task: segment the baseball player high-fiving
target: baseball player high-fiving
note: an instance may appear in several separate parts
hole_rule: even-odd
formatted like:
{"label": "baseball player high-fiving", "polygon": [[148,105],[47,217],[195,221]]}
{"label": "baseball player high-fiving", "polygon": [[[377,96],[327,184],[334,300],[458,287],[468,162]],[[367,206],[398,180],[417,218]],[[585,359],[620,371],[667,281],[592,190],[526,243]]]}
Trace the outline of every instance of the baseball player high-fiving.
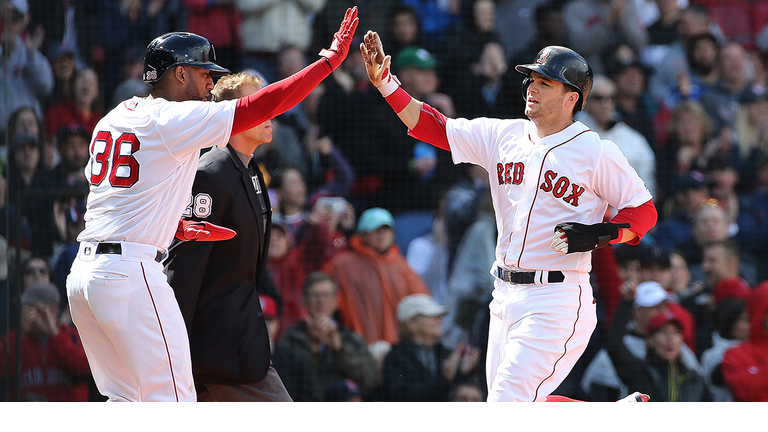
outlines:
{"label": "baseball player high-fiving", "polygon": [[135,97],[120,104],[106,115],[95,127],[90,146],[90,160],[84,171],[90,185],[84,229],[79,236],[80,247],[66,282],[73,321],[79,331],[98,390],[112,401],[196,401],[185,322],[160,262],[175,233],[182,213],[189,204],[202,213],[208,203],[203,199],[188,203],[201,149],[213,146],[225,146],[230,138],[286,111],[297,104],[342,63],[348,52],[358,21],[356,7],[348,10],[330,48],[320,52],[321,58],[292,76],[268,86],[258,92],[236,100],[210,102],[213,78],[230,72],[217,64],[214,48],[206,38],[191,33],[179,32],[162,35],[147,45],[143,80],[153,86],[147,98]]}
{"label": "baseball player high-fiving", "polygon": [[[451,152],[454,163],[474,163],[488,170],[499,235],[491,273],[496,277],[490,307],[491,316],[486,365],[489,401],[545,401],[566,377],[584,351],[596,324],[596,311],[589,279],[592,249],[621,241],[636,245],[658,218],[651,194],[614,143],[603,140],[583,124],[573,120],[573,114],[585,106],[592,84],[592,69],[581,56],[566,47],[550,46],[541,50],[533,63],[516,67],[524,76],[523,91],[528,119],[450,119],[427,104],[414,99],[403,90],[389,70],[390,56],[385,56],[378,33],[369,31],[360,47],[370,78],[415,138]],[[609,222],[602,222],[609,205],[620,210]],[[637,393],[630,400],[642,400]]]}

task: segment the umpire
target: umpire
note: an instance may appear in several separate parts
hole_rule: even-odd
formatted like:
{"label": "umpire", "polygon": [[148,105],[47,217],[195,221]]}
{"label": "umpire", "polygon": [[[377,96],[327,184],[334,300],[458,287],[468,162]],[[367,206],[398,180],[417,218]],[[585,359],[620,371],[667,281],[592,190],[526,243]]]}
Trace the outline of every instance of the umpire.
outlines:
{"label": "umpire", "polygon": [[[221,225],[232,229],[237,233],[234,238],[224,241],[173,241],[165,269],[179,304],[189,334],[193,373],[199,401],[293,401],[270,362],[270,342],[257,291],[257,284],[265,270],[272,212],[264,180],[252,156],[257,147],[272,140],[271,124],[269,120],[232,138],[226,148],[215,147],[200,158],[192,191],[192,200],[184,214],[185,218]],[[254,93],[261,88],[261,80],[251,75],[242,73],[221,77],[213,91],[216,100],[229,100]]]}

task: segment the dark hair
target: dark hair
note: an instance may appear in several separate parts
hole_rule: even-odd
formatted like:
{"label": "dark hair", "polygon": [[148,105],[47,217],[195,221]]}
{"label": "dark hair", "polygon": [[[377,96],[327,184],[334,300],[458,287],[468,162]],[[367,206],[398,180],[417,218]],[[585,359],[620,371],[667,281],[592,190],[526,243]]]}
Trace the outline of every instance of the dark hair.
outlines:
{"label": "dark hair", "polygon": [[704,248],[707,249],[714,247],[720,246],[724,248],[728,256],[739,259],[741,258],[741,251],[739,247],[733,240],[729,239],[725,239],[720,241],[715,242],[705,245]]}
{"label": "dark hair", "polygon": [[19,116],[25,111],[31,111],[35,116],[37,120],[39,132],[38,137],[41,143],[45,142],[45,137],[46,137],[44,124],[42,120],[35,109],[30,106],[26,105],[18,108],[11,113],[6,124],[6,128],[8,135],[11,139],[15,136],[18,131],[16,129],[16,122]]}
{"label": "dark hair", "polygon": [[302,288],[302,294],[304,298],[308,297],[309,291],[314,285],[323,282],[327,281],[331,282],[333,286],[335,291],[338,291],[338,286],[334,279],[325,273],[320,271],[316,271],[308,275],[305,279]]}
{"label": "dark hair", "polygon": [[745,309],[746,303],[744,299],[734,298],[726,298],[717,304],[711,315],[712,321],[719,335],[727,339],[733,339],[733,327]]}

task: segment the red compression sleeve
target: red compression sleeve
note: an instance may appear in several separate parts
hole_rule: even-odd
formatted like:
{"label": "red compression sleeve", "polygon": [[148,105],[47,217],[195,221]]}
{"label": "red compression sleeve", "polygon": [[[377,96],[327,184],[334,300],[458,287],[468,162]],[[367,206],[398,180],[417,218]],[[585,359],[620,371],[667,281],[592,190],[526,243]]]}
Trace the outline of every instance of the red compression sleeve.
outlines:
{"label": "red compression sleeve", "polygon": [[630,245],[637,245],[645,234],[656,224],[658,217],[654,203],[650,200],[645,203],[635,208],[625,208],[619,211],[615,217],[609,221],[613,223],[630,223],[629,229],[637,235],[636,238],[626,243]]}
{"label": "red compression sleeve", "polygon": [[417,139],[428,143],[434,146],[450,152],[450,147],[447,139],[446,130],[446,125],[447,117],[426,103],[423,103],[416,127],[408,132],[409,135]]}
{"label": "red compression sleeve", "polygon": [[311,93],[317,85],[325,79],[332,71],[326,59],[322,58],[293,75],[282,80],[269,85],[255,93],[238,99],[232,129],[233,136],[252,128],[287,111],[299,103]]}
{"label": "red compression sleeve", "polygon": [[396,113],[400,113],[411,102],[412,98],[402,87],[398,87],[397,90],[385,98],[385,99],[393,109]]}

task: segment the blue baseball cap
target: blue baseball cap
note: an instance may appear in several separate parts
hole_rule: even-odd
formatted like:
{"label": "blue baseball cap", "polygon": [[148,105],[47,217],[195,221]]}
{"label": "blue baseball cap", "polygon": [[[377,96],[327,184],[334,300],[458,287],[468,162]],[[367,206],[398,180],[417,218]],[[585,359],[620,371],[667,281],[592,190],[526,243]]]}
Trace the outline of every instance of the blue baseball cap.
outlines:
{"label": "blue baseball cap", "polygon": [[361,233],[374,231],[383,226],[388,226],[394,228],[395,225],[394,220],[391,214],[388,210],[378,207],[374,207],[366,210],[361,215],[358,222],[357,232]]}

